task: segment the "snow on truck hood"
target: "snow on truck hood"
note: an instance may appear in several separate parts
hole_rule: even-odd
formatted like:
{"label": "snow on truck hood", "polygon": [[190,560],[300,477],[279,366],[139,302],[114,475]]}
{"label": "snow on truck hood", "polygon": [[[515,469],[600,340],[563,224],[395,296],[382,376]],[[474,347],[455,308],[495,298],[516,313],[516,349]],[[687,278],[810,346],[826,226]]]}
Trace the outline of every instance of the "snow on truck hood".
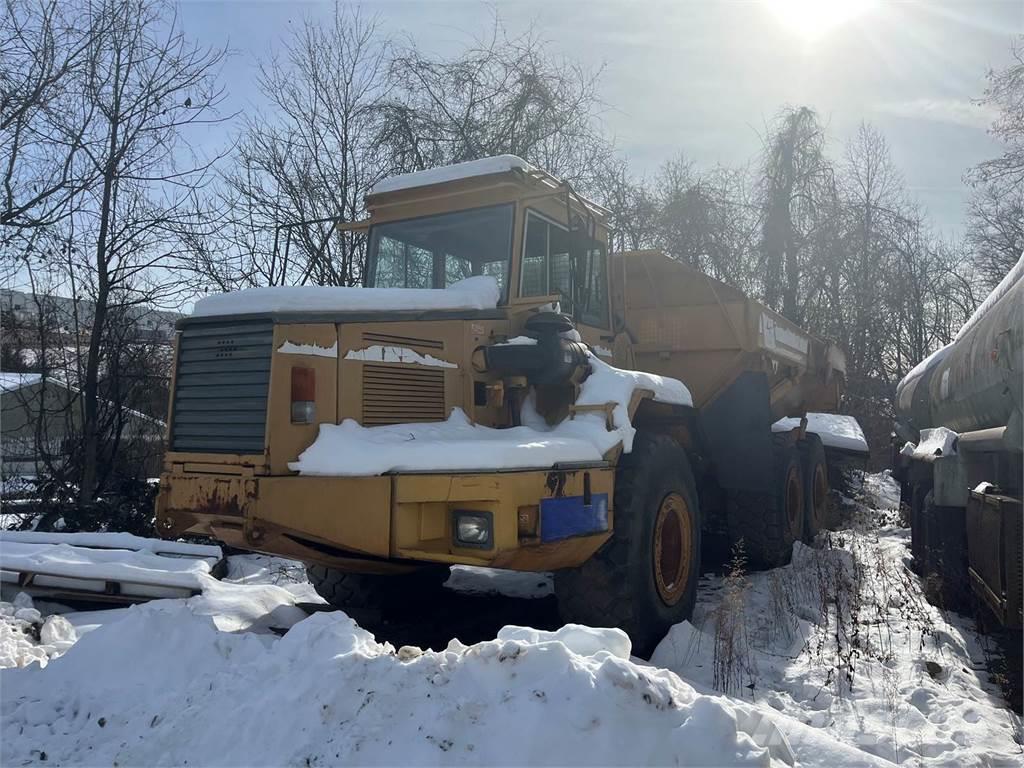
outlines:
{"label": "snow on truck hood", "polygon": [[656,401],[686,406],[693,405],[689,390],[677,380],[648,373],[616,369],[590,353],[591,374],[583,383],[577,405],[598,405],[614,402],[612,431],[607,429],[604,412],[586,412],[551,426],[534,410],[532,396],[523,403],[522,426],[499,429],[472,424],[462,409],[455,408],[445,422],[364,427],[350,418],[339,424],[321,424],[317,440],[288,466],[303,475],[350,476],[377,475],[394,471],[435,471],[548,468],[557,463],[599,462],[606,452],[621,442],[626,453],[630,452],[635,432],[628,415],[628,405],[635,389],[649,389]]}
{"label": "snow on truck hood", "polygon": [[279,312],[404,311],[451,310],[483,310],[496,308],[500,297],[500,287],[492,276],[481,275],[467,278],[442,289],[376,288],[320,286],[281,286],[252,288],[204,297],[196,303],[192,316],[199,317]]}

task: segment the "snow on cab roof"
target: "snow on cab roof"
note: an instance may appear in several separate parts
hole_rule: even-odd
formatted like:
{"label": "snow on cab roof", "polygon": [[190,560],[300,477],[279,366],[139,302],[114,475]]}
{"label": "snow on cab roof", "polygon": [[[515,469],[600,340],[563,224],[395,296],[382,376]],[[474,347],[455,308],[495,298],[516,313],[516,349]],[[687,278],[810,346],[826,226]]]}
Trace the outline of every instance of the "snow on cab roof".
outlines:
{"label": "snow on cab roof", "polygon": [[380,181],[371,188],[369,194],[372,195],[437,184],[473,177],[506,172],[517,169],[529,172],[535,170],[534,166],[517,156],[506,154],[445,166],[399,175]]}
{"label": "snow on cab roof", "polygon": [[467,278],[442,289],[380,288],[314,286],[282,286],[253,288],[205,297],[197,301],[192,316],[197,317],[281,312],[399,311],[454,310],[482,310],[496,308],[501,293],[497,281],[491,276],[479,275]]}

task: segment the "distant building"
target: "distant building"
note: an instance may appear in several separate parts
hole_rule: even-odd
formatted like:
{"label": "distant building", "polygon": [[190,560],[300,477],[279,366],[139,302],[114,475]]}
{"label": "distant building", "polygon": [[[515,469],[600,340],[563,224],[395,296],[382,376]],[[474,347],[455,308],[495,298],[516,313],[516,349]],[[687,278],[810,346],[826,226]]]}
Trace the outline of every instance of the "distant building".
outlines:
{"label": "distant building", "polygon": [[[37,373],[0,373],[0,472],[7,487],[11,478],[36,476],[45,471],[47,458],[59,465],[77,449],[77,436],[80,432],[81,410],[76,400],[78,393],[71,387],[55,379],[46,378]],[[127,460],[140,463],[137,473],[148,477],[158,471],[166,423],[134,410],[124,408],[125,427],[122,435]]]}
{"label": "distant building", "polygon": [[[33,328],[38,325],[40,309],[47,314],[51,314],[58,325],[56,329],[68,334],[73,333],[77,323],[78,330],[87,332],[91,327],[95,312],[94,302],[53,295],[39,295],[11,289],[0,289],[0,312],[7,322],[13,322],[16,327]],[[173,340],[175,325],[181,314],[156,309],[140,305],[128,308],[128,313],[135,325],[138,339],[168,341]]]}

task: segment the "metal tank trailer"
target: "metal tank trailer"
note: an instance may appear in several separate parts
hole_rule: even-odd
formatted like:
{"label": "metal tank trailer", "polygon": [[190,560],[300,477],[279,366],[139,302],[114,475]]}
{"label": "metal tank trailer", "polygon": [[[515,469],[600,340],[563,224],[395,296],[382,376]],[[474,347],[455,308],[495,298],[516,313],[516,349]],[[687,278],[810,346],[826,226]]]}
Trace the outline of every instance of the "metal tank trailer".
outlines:
{"label": "metal tank trailer", "polygon": [[962,608],[971,606],[973,592],[1005,628],[1020,629],[1022,622],[1022,445],[1022,394],[1024,379],[1024,256],[961,329],[953,342],[921,362],[899,384],[896,395],[895,447],[904,445],[894,457],[895,476],[901,483],[901,501],[909,512],[915,567],[938,588],[938,593],[947,607]]}

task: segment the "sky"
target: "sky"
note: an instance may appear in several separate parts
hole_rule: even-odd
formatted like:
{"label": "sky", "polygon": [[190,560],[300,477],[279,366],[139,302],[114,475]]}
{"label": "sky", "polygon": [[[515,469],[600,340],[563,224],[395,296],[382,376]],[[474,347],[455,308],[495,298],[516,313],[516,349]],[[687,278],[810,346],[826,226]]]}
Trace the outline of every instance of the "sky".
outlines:
{"label": "sky", "polygon": [[[1000,152],[1000,144],[987,134],[992,112],[979,103],[988,69],[1006,65],[1013,37],[1024,34],[1024,0],[648,0],[569,0],[484,2],[480,0],[370,1],[362,3],[362,9],[378,14],[383,33],[399,42],[410,40],[430,52],[452,55],[488,30],[496,11],[512,35],[534,26],[549,43],[551,51],[601,72],[602,122],[638,174],[653,174],[661,163],[681,152],[702,166],[743,164],[756,158],[767,123],[782,105],[808,105],[817,110],[830,129],[834,157],[863,120],[882,130],[911,193],[927,211],[937,233],[951,235],[961,232],[969,190],[961,180],[966,169]],[[224,67],[223,80],[229,94],[224,110],[253,110],[261,101],[254,84],[255,61],[278,49],[292,23],[331,16],[334,3],[261,0],[184,0],[180,17],[187,35],[209,45],[228,45],[235,53]]]}

